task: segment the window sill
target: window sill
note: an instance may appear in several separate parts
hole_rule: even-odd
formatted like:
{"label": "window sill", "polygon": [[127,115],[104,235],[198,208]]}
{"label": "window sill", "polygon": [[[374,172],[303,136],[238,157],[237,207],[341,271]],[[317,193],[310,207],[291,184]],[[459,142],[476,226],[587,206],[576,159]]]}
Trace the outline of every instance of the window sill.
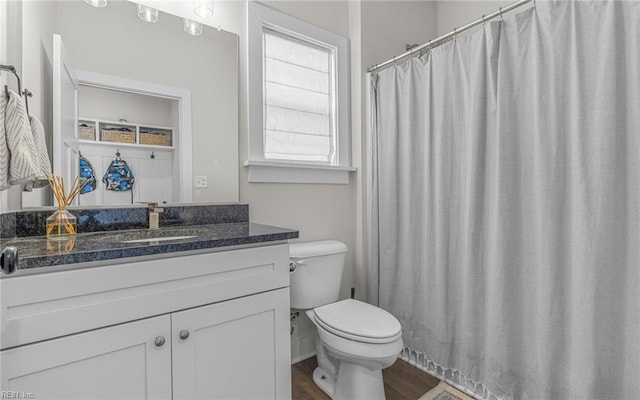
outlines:
{"label": "window sill", "polygon": [[317,165],[311,164],[282,162],[264,161],[245,161],[244,166],[248,168],[248,182],[253,183],[300,183],[323,184],[349,184],[349,173],[358,170],[353,167]]}

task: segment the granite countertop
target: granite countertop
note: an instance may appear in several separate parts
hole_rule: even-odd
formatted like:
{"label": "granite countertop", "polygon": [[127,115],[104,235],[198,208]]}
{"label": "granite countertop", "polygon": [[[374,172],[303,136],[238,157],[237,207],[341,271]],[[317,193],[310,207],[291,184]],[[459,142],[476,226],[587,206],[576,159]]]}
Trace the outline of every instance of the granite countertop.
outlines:
{"label": "granite countertop", "polygon": [[[53,240],[43,236],[18,237],[0,240],[0,248],[15,246],[18,250],[17,273],[21,270],[116,259],[214,248],[272,242],[297,238],[299,234],[297,230],[283,228],[246,222],[220,223],[205,225],[174,226],[161,228],[157,230],[141,229],[106,231],[79,234],[74,238],[63,240]],[[148,238],[173,238],[154,241]],[[131,242],[142,239],[143,241]]]}

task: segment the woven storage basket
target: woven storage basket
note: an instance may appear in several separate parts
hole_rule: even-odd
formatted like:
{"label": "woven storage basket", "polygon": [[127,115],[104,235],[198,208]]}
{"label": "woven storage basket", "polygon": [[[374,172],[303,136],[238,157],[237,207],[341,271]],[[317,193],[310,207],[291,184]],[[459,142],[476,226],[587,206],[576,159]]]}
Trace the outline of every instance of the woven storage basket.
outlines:
{"label": "woven storage basket", "polygon": [[94,127],[92,126],[79,126],[78,129],[78,135],[79,139],[84,140],[95,140],[95,134]]}
{"label": "woven storage basket", "polygon": [[171,146],[170,136],[165,134],[144,133],[140,133],[139,143],[148,145]]}
{"label": "woven storage basket", "polygon": [[116,130],[101,129],[101,141],[124,143],[136,143],[135,132],[129,132]]}

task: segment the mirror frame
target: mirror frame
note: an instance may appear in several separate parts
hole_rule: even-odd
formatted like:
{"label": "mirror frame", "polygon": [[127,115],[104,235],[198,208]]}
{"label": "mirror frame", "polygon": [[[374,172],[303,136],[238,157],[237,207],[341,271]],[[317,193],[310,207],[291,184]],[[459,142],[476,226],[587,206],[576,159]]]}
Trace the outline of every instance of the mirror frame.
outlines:
{"label": "mirror frame", "polygon": [[138,94],[165,98],[178,101],[179,133],[172,139],[178,143],[176,151],[178,156],[179,184],[180,199],[174,199],[171,203],[191,203],[193,198],[191,179],[193,166],[191,161],[192,147],[191,94],[190,90],[109,75],[81,70],[75,70],[79,85]]}

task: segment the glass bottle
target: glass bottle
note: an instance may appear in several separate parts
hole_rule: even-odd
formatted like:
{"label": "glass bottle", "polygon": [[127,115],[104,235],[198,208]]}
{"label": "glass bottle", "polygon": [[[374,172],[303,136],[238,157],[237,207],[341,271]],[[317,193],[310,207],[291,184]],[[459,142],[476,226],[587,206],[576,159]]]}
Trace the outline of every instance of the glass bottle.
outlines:
{"label": "glass bottle", "polygon": [[53,239],[59,238],[61,239],[65,239],[71,236],[75,236],[77,232],[77,218],[65,208],[58,208],[53,214],[46,219],[46,234],[48,238]]}

